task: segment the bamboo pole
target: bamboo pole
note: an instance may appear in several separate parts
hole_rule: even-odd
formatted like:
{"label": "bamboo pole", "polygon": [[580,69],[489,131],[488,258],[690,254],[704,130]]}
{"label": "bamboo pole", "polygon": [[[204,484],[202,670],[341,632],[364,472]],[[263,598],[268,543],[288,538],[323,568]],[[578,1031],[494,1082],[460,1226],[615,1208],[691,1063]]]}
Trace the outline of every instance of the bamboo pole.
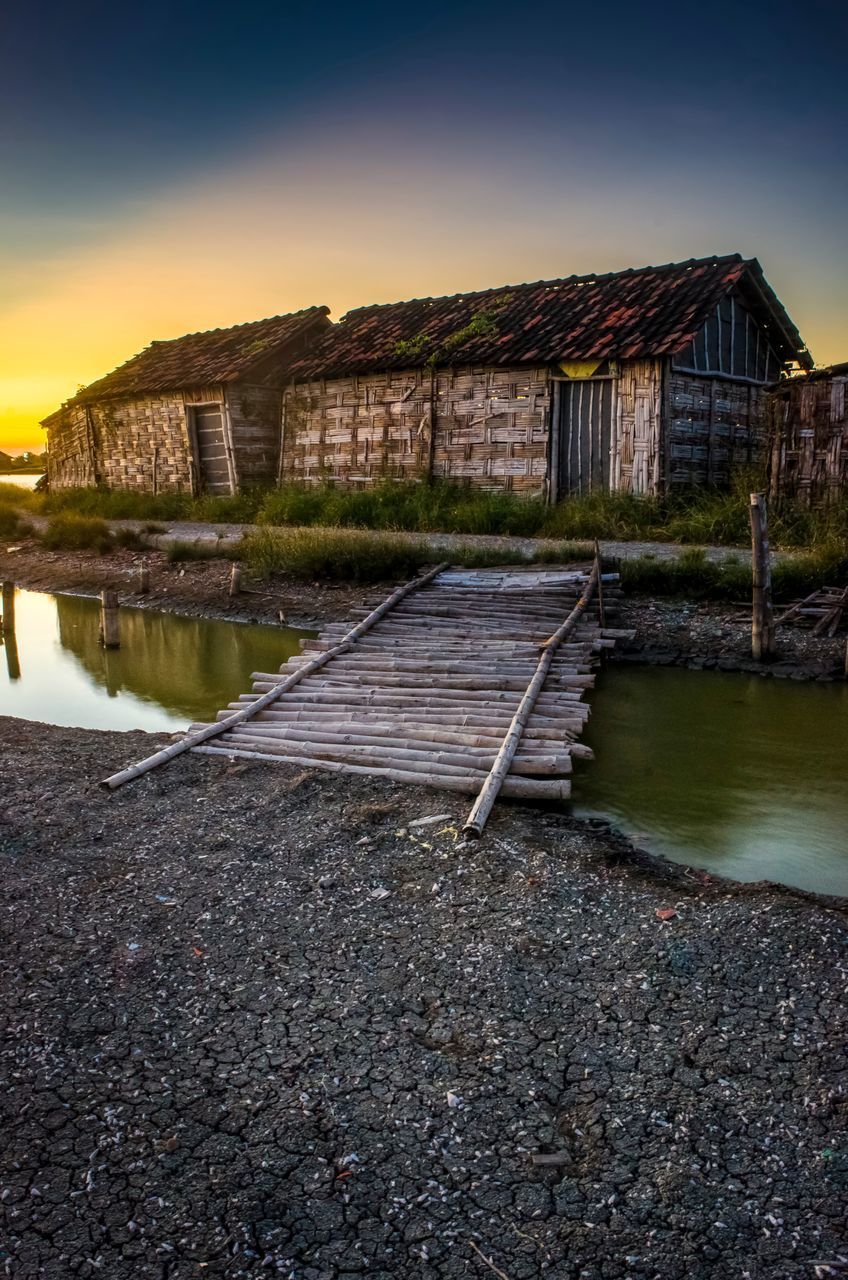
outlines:
{"label": "bamboo pole", "polygon": [[[605,608],[604,597],[603,576],[599,570],[598,577],[597,589],[599,622],[602,629],[605,625]],[[601,563],[601,554],[599,541],[596,537],[594,541],[594,551],[595,561],[600,567]]]}
{"label": "bamboo pole", "polygon": [[142,761],[103,780],[101,785],[112,790],[134,779],[233,727],[250,719],[258,712],[271,704],[313,672],[319,669],[339,654],[346,652],[358,639],[407,595],[431,581],[447,567],[445,561],[423,575],[398,588],[365,619],[352,629],[338,644],[315,657],[310,664],[297,670],[266,693],[227,719],[211,725],[195,734],[190,734]]}
{"label": "bamboo pole", "polygon": [[[265,751],[269,753],[332,760],[342,763],[350,761],[381,766],[399,766],[411,771],[432,772],[448,775],[476,774],[480,782],[484,781],[496,755],[496,748],[483,749],[455,748],[440,744],[430,744],[430,750],[402,740],[369,742],[363,739],[340,743],[324,742],[312,736],[295,740],[286,739],[250,726],[228,732],[221,739],[222,745],[244,746]],[[515,756],[510,767],[515,774],[566,776],[572,771],[569,755],[555,756],[549,753],[532,759],[526,756]]]}
{"label": "bamboo pole", "polygon": [[586,609],[597,585],[600,567],[596,558],[586,584],[577,603],[560,627],[546,643],[534,675],[524,694],[489,774],[470,812],[463,829],[466,837],[477,838],[481,835],[498,795],[502,790],[521,739],[523,729],[540,696],[558,645],[573,629]]}
{"label": "bamboo pole", "polygon": [[[235,758],[270,760],[275,759],[279,762],[340,772],[383,778],[404,784],[425,785],[472,795],[479,789],[479,779],[463,772],[463,776],[442,775],[437,772],[421,773],[393,768],[339,763],[338,762],[297,757],[271,757],[260,752],[227,747],[201,745],[193,749],[200,754],[212,754]],[[568,779],[557,780],[522,778],[506,778],[501,793],[512,798],[540,800],[562,800],[570,797],[570,783]]]}
{"label": "bamboo pole", "polygon": [[[444,732],[414,730],[402,722],[394,725],[359,726],[346,732],[335,732],[332,728],[285,726],[253,721],[248,727],[241,726],[229,731],[226,737],[231,740],[248,737],[282,743],[300,743],[306,748],[328,754],[340,752],[344,759],[346,748],[363,748],[369,751],[389,750],[397,759],[409,752],[417,758],[445,757],[446,764],[455,757],[457,763],[469,762],[472,767],[490,768],[503,737],[495,736],[483,739]],[[555,746],[522,740],[520,751],[515,760],[521,759],[528,767],[524,772],[533,772],[529,765],[538,765],[538,772],[571,773],[569,744],[560,743]],[[205,725],[201,723],[190,726],[192,731],[203,729]]]}
{"label": "bamboo pole", "polygon": [[752,655],[755,661],[768,661],[775,655],[775,627],[772,600],[770,555],[768,538],[766,498],[764,493],[751,493],[749,511],[752,539]]}
{"label": "bamboo pole", "polygon": [[[399,719],[395,721],[381,720],[342,720],[331,717],[301,721],[265,719],[265,714],[250,723],[253,731],[285,740],[309,740],[336,744],[360,742],[370,746],[385,742],[432,743],[438,746],[482,749],[494,757],[503,739],[503,733],[489,727],[479,728],[457,726],[453,724],[431,725]],[[526,731],[522,738],[521,753],[529,755],[547,755],[564,754],[570,750],[570,745],[561,734],[532,738]],[[189,727],[192,732],[205,727],[205,721]]]}

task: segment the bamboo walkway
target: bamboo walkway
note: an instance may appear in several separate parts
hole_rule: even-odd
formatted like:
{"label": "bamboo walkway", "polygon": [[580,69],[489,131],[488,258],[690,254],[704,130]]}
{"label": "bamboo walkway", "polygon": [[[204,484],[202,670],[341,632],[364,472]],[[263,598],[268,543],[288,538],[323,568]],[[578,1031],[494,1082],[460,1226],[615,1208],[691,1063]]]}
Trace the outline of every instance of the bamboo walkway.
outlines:
{"label": "bamboo walkway", "polygon": [[[480,796],[465,830],[478,835],[498,794],[528,799],[561,800],[569,797],[572,758],[592,756],[579,738],[590,712],[583,695],[592,687],[598,655],[628,633],[608,627],[618,592],[616,575],[601,575],[597,560],[593,567],[460,570],[442,566],[396,592],[365,615],[353,631],[331,624],[278,672],[253,672],[253,689],[219,712],[216,724],[193,726],[187,744],[196,752],[282,762],[427,785]],[[123,774],[106,782],[119,786]]]}

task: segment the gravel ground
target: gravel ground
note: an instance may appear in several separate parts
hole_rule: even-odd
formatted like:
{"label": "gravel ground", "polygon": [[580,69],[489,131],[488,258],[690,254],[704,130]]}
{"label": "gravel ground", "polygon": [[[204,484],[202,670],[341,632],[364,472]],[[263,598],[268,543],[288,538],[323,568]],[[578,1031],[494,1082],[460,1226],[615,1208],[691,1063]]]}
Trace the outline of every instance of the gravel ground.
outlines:
{"label": "gravel ground", "polygon": [[[99,734],[0,720],[0,819],[4,1128],[1,1265],[9,1276],[153,1280],[280,1275],[300,1280],[469,1278],[599,1280],[806,1278],[846,1249],[843,1194],[848,1176],[843,1045],[846,918],[839,906],[768,886],[741,887],[639,857],[624,841],[562,813],[502,805],[481,844],[463,847],[456,830],[467,804],[457,797],[276,766],[191,757],[110,796],[93,782],[162,741],[140,734]],[[411,826],[422,815],[448,815],[430,826]]]}
{"label": "gravel ground", "polygon": [[777,654],[773,663],[756,663],[751,656],[751,609],[740,605],[625,596],[620,602],[615,625],[635,630],[634,640],[617,645],[611,656],[613,661],[633,661],[655,665],[677,665],[700,669],[744,671],[769,677],[828,681],[844,679],[846,669],[846,636],[844,630],[831,638],[814,636],[810,627],[788,625],[777,627]]}

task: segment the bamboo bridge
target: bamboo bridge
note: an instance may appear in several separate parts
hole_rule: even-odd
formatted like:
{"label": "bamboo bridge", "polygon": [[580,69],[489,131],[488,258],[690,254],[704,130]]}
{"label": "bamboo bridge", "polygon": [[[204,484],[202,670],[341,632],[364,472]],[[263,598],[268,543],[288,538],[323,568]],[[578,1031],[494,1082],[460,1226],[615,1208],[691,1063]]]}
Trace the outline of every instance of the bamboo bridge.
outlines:
{"label": "bamboo bridge", "polygon": [[341,771],[478,795],[464,830],[479,836],[498,794],[531,800],[561,800],[569,797],[572,760],[592,753],[579,739],[590,712],[583,695],[592,687],[599,654],[630,634],[609,626],[619,592],[616,575],[602,574],[598,557],[591,566],[465,570],[439,565],[369,609],[352,629],[329,624],[278,672],[253,672],[253,689],[219,712],[215,723],[192,726],[186,737],[103,783],[112,789],[187,750]]}

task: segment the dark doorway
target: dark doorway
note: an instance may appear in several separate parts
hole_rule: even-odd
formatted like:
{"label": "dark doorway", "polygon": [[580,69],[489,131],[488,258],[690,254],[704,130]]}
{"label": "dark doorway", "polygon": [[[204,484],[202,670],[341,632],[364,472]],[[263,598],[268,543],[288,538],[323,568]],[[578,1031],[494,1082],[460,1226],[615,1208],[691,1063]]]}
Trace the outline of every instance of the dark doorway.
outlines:
{"label": "dark doorway", "polygon": [[610,490],[610,450],[612,431],[613,379],[584,379],[561,382],[559,400],[559,466],[558,491],[561,496],[570,493],[581,493],[593,490]]}
{"label": "dark doorway", "polygon": [[194,430],[197,446],[199,484],[202,491],[213,493],[229,493],[233,490],[221,406],[196,406],[193,411],[194,419]]}

